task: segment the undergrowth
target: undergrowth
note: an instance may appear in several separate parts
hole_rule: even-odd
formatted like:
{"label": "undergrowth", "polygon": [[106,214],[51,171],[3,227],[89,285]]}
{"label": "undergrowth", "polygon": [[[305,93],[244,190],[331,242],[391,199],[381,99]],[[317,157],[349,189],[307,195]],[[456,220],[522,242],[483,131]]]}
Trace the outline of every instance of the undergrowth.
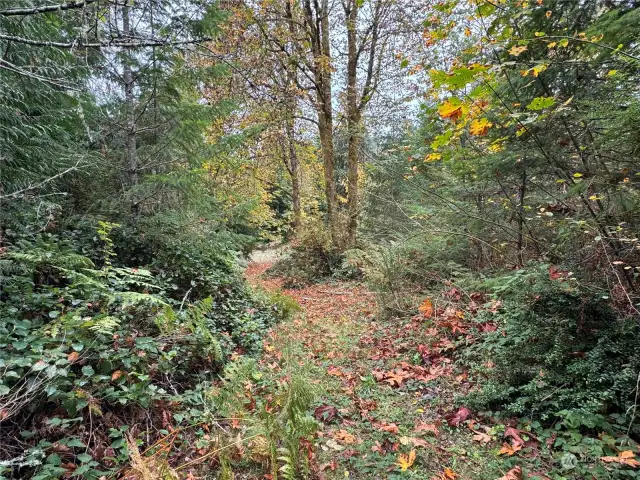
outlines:
{"label": "undergrowth", "polygon": [[[144,450],[168,432],[200,422],[197,405],[202,382],[210,382],[232,356],[260,353],[264,333],[271,324],[292,314],[294,307],[279,295],[255,294],[242,280],[230,254],[207,258],[207,251],[198,252],[199,242],[183,242],[169,264],[167,250],[143,267],[124,266],[116,252],[123,250],[114,240],[118,225],[101,222],[95,235],[92,259],[78,252],[78,245],[50,234],[39,235],[34,241],[19,240],[0,257],[0,419],[2,426],[0,474],[12,478],[34,478],[40,480],[71,475],[84,478],[97,478],[114,472],[135,458],[134,444]],[[221,262],[228,262],[223,270]]]}

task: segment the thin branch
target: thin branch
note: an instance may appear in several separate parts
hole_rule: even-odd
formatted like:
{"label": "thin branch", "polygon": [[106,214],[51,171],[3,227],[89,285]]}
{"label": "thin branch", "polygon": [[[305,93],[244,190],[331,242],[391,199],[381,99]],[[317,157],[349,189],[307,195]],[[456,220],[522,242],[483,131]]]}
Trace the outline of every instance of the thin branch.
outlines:
{"label": "thin branch", "polygon": [[195,44],[211,41],[212,38],[206,37],[195,39],[173,41],[165,39],[143,39],[131,41],[124,41],[116,38],[106,41],[90,43],[85,43],[81,40],[72,42],[58,42],[32,39],[10,35],[0,34],[0,40],[15,42],[34,46],[59,48],[68,49],[95,48],[108,48],[108,47],[129,49],[156,46],[171,46]]}
{"label": "thin branch", "polygon": [[26,192],[37,189],[65,175],[70,172],[78,170],[78,166],[82,163],[79,160],[74,166],[67,169],[39,183],[35,185],[31,185],[23,189],[17,191],[10,194],[0,196],[0,200],[11,198],[15,198],[23,196]]}
{"label": "thin branch", "polygon": [[30,8],[21,8],[5,10],[0,11],[0,16],[24,16],[37,14],[41,13],[61,11],[73,9],[82,8],[89,4],[97,2],[99,0],[86,0],[79,2],[71,2],[60,4],[42,6]]}

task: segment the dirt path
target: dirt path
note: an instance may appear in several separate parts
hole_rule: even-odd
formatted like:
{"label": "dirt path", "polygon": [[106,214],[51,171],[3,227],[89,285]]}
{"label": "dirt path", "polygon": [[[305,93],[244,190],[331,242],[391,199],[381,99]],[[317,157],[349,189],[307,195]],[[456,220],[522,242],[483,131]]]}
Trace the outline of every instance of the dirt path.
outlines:
{"label": "dirt path", "polygon": [[[449,360],[444,353],[448,347],[446,339],[440,339],[425,327],[424,319],[383,321],[376,318],[376,297],[362,285],[346,282],[311,285],[302,289],[282,290],[301,304],[302,312],[294,320],[277,325],[267,337],[262,365],[275,365],[282,357],[282,351],[286,349],[293,358],[293,364],[304,366],[310,383],[316,387],[315,417],[323,423],[315,442],[316,468],[319,478],[392,479],[396,478],[453,479],[487,478],[480,473],[485,462],[474,454],[475,447],[468,432],[451,429],[443,418],[451,409],[450,386],[465,380],[453,376]],[[281,290],[282,280],[261,276],[275,259],[276,253],[262,254],[254,257],[246,272],[249,282],[271,291]]]}

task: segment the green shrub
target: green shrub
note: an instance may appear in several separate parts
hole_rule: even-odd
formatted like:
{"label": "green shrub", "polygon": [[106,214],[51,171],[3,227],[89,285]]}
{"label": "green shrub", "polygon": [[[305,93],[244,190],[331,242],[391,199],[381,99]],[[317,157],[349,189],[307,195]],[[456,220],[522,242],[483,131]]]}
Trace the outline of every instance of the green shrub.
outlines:
{"label": "green shrub", "polygon": [[291,248],[287,255],[282,257],[277,263],[267,270],[267,274],[284,278],[284,287],[297,288],[330,277],[339,269],[343,258],[340,252],[334,248],[329,235],[321,220],[308,218],[300,228],[300,234],[291,244]]}
{"label": "green shrub", "polygon": [[465,349],[462,354],[462,362],[470,365],[481,381],[482,389],[469,395],[467,400],[473,407],[501,411],[507,414],[552,417],[560,410],[579,409],[594,414],[629,414],[634,403],[636,384],[640,370],[640,325],[636,318],[619,318],[602,297],[585,290],[573,279],[550,279],[548,265],[533,265],[490,281],[496,298],[503,303],[497,312],[484,311],[475,318],[478,323],[492,322],[496,324],[497,330],[482,334],[481,340]]}
{"label": "green shrub", "polygon": [[[139,408],[152,410],[158,405],[169,400],[180,403],[180,393],[193,389],[219,371],[231,351],[258,352],[266,329],[292,307],[284,302],[272,305],[269,298],[256,296],[244,283],[232,261],[216,271],[221,254],[210,261],[204,254],[185,255],[159,269],[160,258],[147,267],[125,267],[116,254],[117,243],[111,239],[118,225],[100,222],[95,241],[93,260],[77,253],[76,245],[49,234],[38,237],[35,242],[19,241],[0,258],[0,384],[0,420],[2,424],[2,449],[18,459],[0,468],[0,475],[8,470],[23,478],[56,478],[65,472],[52,448],[54,443],[68,447],[83,478],[97,478],[104,475],[104,465],[86,453],[86,444],[96,441],[86,429],[78,428],[94,420],[96,438],[102,438],[104,427],[126,427],[123,421]],[[120,418],[101,419],[110,412],[128,412]],[[201,274],[188,283],[185,276],[197,271]]]}

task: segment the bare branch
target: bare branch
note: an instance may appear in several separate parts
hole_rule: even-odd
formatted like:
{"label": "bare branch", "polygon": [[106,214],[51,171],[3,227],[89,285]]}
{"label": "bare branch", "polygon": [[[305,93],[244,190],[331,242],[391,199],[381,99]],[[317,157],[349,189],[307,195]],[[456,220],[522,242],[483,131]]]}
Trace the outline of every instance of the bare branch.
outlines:
{"label": "bare branch", "polygon": [[97,2],[99,0],[84,0],[80,2],[71,2],[59,4],[42,6],[30,8],[21,8],[5,10],[0,11],[0,16],[24,16],[42,13],[61,11],[73,9],[82,8],[89,4]]}

